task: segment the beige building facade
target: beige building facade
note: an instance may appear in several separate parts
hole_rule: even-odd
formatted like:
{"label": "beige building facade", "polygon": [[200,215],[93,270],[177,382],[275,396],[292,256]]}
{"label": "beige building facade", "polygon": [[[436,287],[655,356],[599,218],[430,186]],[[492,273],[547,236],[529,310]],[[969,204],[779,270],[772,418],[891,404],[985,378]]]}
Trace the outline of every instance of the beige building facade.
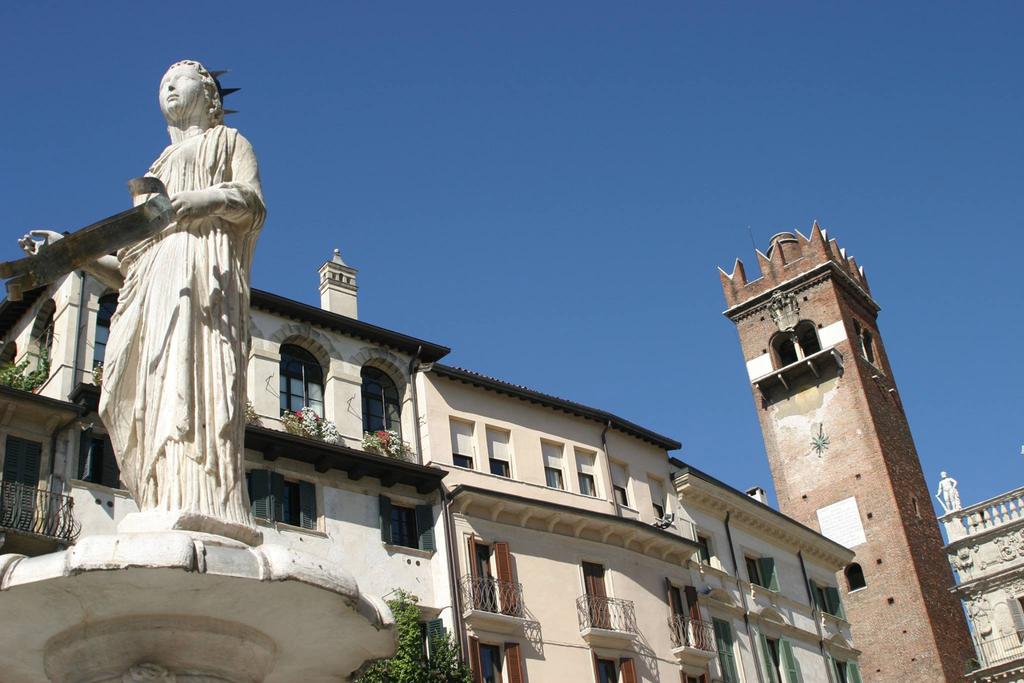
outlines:
{"label": "beige building facade", "polygon": [[[401,590],[415,596],[424,613],[424,634],[454,634],[479,683],[530,681],[797,683],[858,681],[857,656],[834,584],[836,572],[851,561],[852,553],[751,498],[669,456],[680,443],[615,415],[441,363],[448,348],[358,319],[356,272],[337,253],[320,268],[320,308],[254,290],[248,377],[247,479],[254,512],[266,538],[345,567],[365,592],[386,598]],[[135,505],[119,484],[117,467],[97,411],[108,322],[116,309],[116,294],[77,272],[48,288],[28,292],[23,301],[0,303],[3,360],[41,369],[42,381],[32,392],[0,387],[0,538],[3,553],[44,554],[92,534],[111,533]],[[408,446],[403,457],[389,457],[364,445],[365,436],[391,430]],[[320,439],[288,432],[282,416],[308,407]]]}

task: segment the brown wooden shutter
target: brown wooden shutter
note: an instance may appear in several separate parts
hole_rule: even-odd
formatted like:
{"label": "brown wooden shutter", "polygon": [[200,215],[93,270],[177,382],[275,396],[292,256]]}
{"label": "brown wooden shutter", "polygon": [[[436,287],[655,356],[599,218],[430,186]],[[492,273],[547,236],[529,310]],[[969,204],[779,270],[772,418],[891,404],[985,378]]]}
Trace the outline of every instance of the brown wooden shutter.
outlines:
{"label": "brown wooden shutter", "polygon": [[702,619],[698,599],[698,594],[694,586],[687,585],[684,590],[690,619],[700,622]]}
{"label": "brown wooden shutter", "polygon": [[621,683],[637,683],[635,667],[634,662],[632,658],[620,658],[620,673]]}
{"label": "brown wooden shutter", "polygon": [[594,677],[595,683],[600,683],[600,678],[599,663],[597,653],[592,651],[592,661],[594,672]]}
{"label": "brown wooden shutter", "polygon": [[510,552],[508,543],[504,542],[495,542],[493,545],[493,550],[496,562],[497,574],[498,580],[504,582],[513,582],[513,576]]}
{"label": "brown wooden shutter", "polygon": [[506,669],[508,674],[508,683],[524,683],[522,668],[522,664],[519,644],[515,642],[508,642],[504,644]]}
{"label": "brown wooden shutter", "polygon": [[474,636],[469,636],[469,657],[473,683],[483,683],[479,645],[479,640]]}
{"label": "brown wooden shutter", "polygon": [[666,577],[665,581],[666,589],[666,598],[670,608],[670,614],[672,617],[681,616],[676,613],[675,605],[673,601],[672,594],[673,585],[670,579]]}
{"label": "brown wooden shutter", "polygon": [[520,610],[517,592],[512,585],[514,579],[510,552],[508,542],[494,542],[493,549],[497,571],[498,586],[496,592],[500,599],[500,607],[503,614],[518,615]]}
{"label": "brown wooden shutter", "polygon": [[586,594],[595,597],[607,597],[604,579],[604,566],[597,564],[584,562],[583,567],[585,579]]}
{"label": "brown wooden shutter", "polygon": [[468,562],[471,578],[475,580],[479,578],[477,570],[477,545],[475,537],[471,535],[468,538],[468,551],[469,553]]}

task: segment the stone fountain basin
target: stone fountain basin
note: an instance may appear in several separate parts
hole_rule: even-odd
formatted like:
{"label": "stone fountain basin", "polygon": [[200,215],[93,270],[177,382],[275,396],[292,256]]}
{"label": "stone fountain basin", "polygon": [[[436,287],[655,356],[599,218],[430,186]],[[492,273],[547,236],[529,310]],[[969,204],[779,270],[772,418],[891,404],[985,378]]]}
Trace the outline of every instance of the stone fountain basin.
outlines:
{"label": "stone fountain basin", "polygon": [[393,655],[396,645],[392,613],[380,599],[361,595],[352,575],[315,557],[272,544],[253,547],[221,537],[180,531],[161,531],[85,537],[68,550],[33,558],[16,555],[0,556],[0,648],[3,683],[94,683],[118,681],[131,667],[144,664],[162,667],[182,681],[209,681],[286,683],[346,680],[363,662]]}

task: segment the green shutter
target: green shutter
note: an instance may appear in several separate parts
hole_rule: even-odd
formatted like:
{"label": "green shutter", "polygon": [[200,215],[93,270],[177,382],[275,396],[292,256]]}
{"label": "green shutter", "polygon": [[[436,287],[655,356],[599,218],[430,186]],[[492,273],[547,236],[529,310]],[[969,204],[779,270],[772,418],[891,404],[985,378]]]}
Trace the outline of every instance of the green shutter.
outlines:
{"label": "green shutter", "polygon": [[759,571],[761,575],[761,579],[765,587],[773,591],[779,591],[779,586],[774,559],[769,557],[762,557],[757,560]]}
{"label": "green shutter", "polygon": [[384,543],[389,544],[392,542],[391,526],[391,503],[390,499],[384,496],[379,496],[379,523],[381,534],[381,538]]}
{"label": "green shutter", "polygon": [[812,606],[820,610],[824,610],[826,606],[822,604],[820,589],[816,582],[812,579],[809,579],[808,581],[812,602]]}
{"label": "green shutter", "polygon": [[761,645],[763,661],[763,665],[766,675],[768,683],[780,683],[776,666],[766,638],[763,633],[759,635]]}
{"label": "green shutter", "polygon": [[316,488],[313,483],[305,481],[299,481],[299,487],[300,509],[300,527],[308,529],[316,529],[318,517],[317,512]]}
{"label": "green shutter", "polygon": [[[446,629],[441,618],[428,621],[426,625],[428,641],[432,644],[446,637]],[[430,650],[434,651],[433,645]]]}
{"label": "green shutter", "polygon": [[836,660],[830,655],[826,654],[826,658],[828,667],[831,674],[831,679],[837,683],[841,680],[839,676],[838,667]]}
{"label": "green shutter", "polygon": [[802,683],[802,679],[799,666],[795,656],[791,642],[785,638],[779,640],[780,658],[786,675],[787,683]]}
{"label": "green shutter", "polygon": [[847,670],[847,678],[849,683],[862,683],[862,679],[860,675],[858,663],[849,662],[846,664]]}
{"label": "green shutter", "polygon": [[41,444],[8,435],[6,442],[3,476],[3,481],[18,482],[34,488],[38,486],[39,481],[41,458]]}
{"label": "green shutter", "polygon": [[724,683],[738,683],[739,680],[735,660],[735,656],[731,626],[728,622],[713,618],[713,623],[719,662]]}
{"label": "green shutter", "polygon": [[824,589],[826,602],[828,608],[828,612],[833,615],[841,618],[845,618],[845,614],[843,608],[838,588],[829,586]]}
{"label": "green shutter", "polygon": [[271,471],[260,469],[250,471],[250,478],[251,486],[250,495],[253,516],[268,520],[272,520],[273,502],[270,481]]}
{"label": "green shutter", "polygon": [[270,471],[270,488],[272,496],[272,506],[273,520],[278,521],[285,521],[286,517],[284,507],[284,479],[282,475],[276,472]]}
{"label": "green shutter", "polygon": [[433,521],[432,506],[428,505],[420,505],[415,507],[417,530],[419,535],[418,544],[419,549],[433,552],[436,548],[433,527]]}

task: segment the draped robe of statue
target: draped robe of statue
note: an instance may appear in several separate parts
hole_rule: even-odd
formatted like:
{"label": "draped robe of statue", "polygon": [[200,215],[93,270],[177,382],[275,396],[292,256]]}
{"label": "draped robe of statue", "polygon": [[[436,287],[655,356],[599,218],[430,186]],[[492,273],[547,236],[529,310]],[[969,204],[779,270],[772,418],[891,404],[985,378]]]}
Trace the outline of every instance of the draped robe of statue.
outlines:
{"label": "draped robe of statue", "polygon": [[253,524],[244,483],[245,379],[249,339],[249,276],[255,244],[265,216],[257,163],[250,143],[234,129],[219,124],[170,144],[147,172],[163,181],[170,197],[183,191],[214,190],[218,208],[210,215],[174,223],[156,235],[118,252],[124,282],[110,327],[99,409],[117,457],[122,480],[143,512],[194,513],[248,526]]}

